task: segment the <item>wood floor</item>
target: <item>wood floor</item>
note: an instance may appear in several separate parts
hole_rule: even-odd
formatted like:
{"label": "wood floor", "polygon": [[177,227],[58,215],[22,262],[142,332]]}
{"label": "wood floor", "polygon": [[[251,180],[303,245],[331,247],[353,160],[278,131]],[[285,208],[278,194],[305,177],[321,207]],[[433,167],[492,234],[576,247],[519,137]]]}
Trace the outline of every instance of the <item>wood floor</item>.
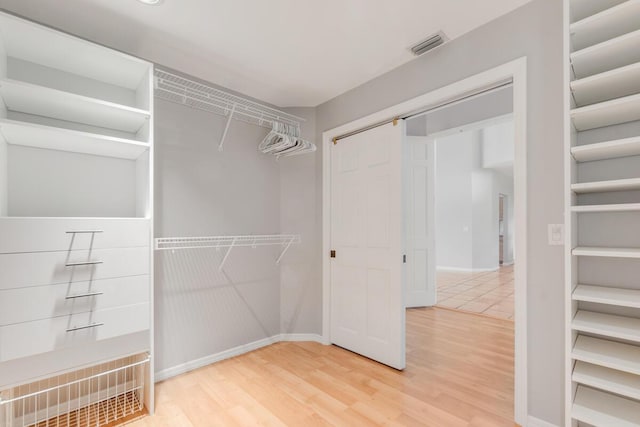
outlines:
{"label": "wood floor", "polygon": [[505,320],[439,308],[407,310],[407,369],[401,372],[384,366],[340,348],[313,343],[280,343],[182,375],[158,384],[156,388],[156,415],[134,422],[132,426],[317,426],[364,426],[375,425],[453,427],[488,427],[513,426],[513,322]]}

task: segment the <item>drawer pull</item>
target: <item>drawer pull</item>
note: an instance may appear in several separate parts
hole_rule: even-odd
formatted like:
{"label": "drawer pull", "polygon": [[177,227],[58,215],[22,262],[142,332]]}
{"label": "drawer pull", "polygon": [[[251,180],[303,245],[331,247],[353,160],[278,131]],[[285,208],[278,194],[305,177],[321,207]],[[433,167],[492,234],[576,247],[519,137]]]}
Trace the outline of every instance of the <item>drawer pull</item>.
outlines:
{"label": "drawer pull", "polygon": [[104,261],[97,260],[95,261],[76,262],[70,263],[66,263],[65,266],[68,267],[80,266],[93,265],[102,264],[103,262]]}
{"label": "drawer pull", "polygon": [[101,230],[78,230],[76,231],[66,231],[67,234],[89,234],[102,233],[105,231]]}
{"label": "drawer pull", "polygon": [[93,323],[93,324],[66,329],[66,332],[70,332],[87,329],[103,326],[105,324],[103,323]]}
{"label": "drawer pull", "polygon": [[71,295],[67,296],[64,298],[68,300],[71,299],[82,298],[96,296],[105,294],[102,292],[92,292],[94,293],[90,293]]}

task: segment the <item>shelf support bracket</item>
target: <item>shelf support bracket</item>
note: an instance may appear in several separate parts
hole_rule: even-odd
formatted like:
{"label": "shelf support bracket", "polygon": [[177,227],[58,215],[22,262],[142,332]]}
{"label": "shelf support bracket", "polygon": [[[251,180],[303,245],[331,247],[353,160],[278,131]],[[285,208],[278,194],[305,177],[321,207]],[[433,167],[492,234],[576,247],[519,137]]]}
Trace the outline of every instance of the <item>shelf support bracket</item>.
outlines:
{"label": "shelf support bracket", "polygon": [[237,238],[238,237],[234,237],[234,238],[226,253],[221,262],[219,266],[219,271],[222,271],[226,262],[231,251],[235,245]]}
{"label": "shelf support bracket", "polygon": [[233,104],[233,105],[229,113],[225,127],[218,147],[218,151],[223,151],[223,146],[234,114],[236,109],[237,104]]}
{"label": "shelf support bracket", "polygon": [[293,237],[291,237],[287,243],[287,244],[276,261],[276,264],[280,265],[279,264],[281,260],[290,247],[293,242],[294,242],[295,238],[295,236]]}

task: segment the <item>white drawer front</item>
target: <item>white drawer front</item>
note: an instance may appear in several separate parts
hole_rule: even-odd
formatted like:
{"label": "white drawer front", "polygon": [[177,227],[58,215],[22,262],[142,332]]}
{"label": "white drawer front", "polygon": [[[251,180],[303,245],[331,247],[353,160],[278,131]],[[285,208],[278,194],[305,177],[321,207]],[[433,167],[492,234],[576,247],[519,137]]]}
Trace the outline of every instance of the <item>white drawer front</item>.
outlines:
{"label": "white drawer front", "polygon": [[[148,247],[133,248],[105,249],[87,251],[22,253],[16,254],[0,254],[0,289],[12,289],[24,287],[95,280],[149,274],[149,260],[150,252]],[[82,262],[102,262],[97,264],[72,266],[67,266],[67,264]]]}
{"label": "white drawer front", "polygon": [[0,290],[0,326],[68,315],[123,306],[149,302],[150,290],[149,275],[79,282],[4,290]]}
{"label": "white drawer front", "polygon": [[[16,359],[70,347],[78,347],[79,352],[85,346],[98,341],[149,329],[149,303],[140,304],[54,318],[0,327],[0,362]],[[102,325],[72,331],[67,330],[85,327],[92,325]]]}
{"label": "white drawer front", "polygon": [[9,253],[70,250],[150,246],[150,230],[149,219],[108,219],[29,218],[1,218],[0,223],[0,253]]}

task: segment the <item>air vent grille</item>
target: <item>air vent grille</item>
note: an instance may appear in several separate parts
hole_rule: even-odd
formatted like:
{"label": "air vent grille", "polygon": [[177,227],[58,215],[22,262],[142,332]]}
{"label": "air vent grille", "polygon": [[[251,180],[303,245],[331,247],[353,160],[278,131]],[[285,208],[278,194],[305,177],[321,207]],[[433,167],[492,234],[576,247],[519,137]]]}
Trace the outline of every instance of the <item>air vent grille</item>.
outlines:
{"label": "air vent grille", "polygon": [[418,43],[410,48],[411,52],[416,56],[419,56],[445,43],[447,39],[443,32],[439,32],[430,36],[424,40]]}

